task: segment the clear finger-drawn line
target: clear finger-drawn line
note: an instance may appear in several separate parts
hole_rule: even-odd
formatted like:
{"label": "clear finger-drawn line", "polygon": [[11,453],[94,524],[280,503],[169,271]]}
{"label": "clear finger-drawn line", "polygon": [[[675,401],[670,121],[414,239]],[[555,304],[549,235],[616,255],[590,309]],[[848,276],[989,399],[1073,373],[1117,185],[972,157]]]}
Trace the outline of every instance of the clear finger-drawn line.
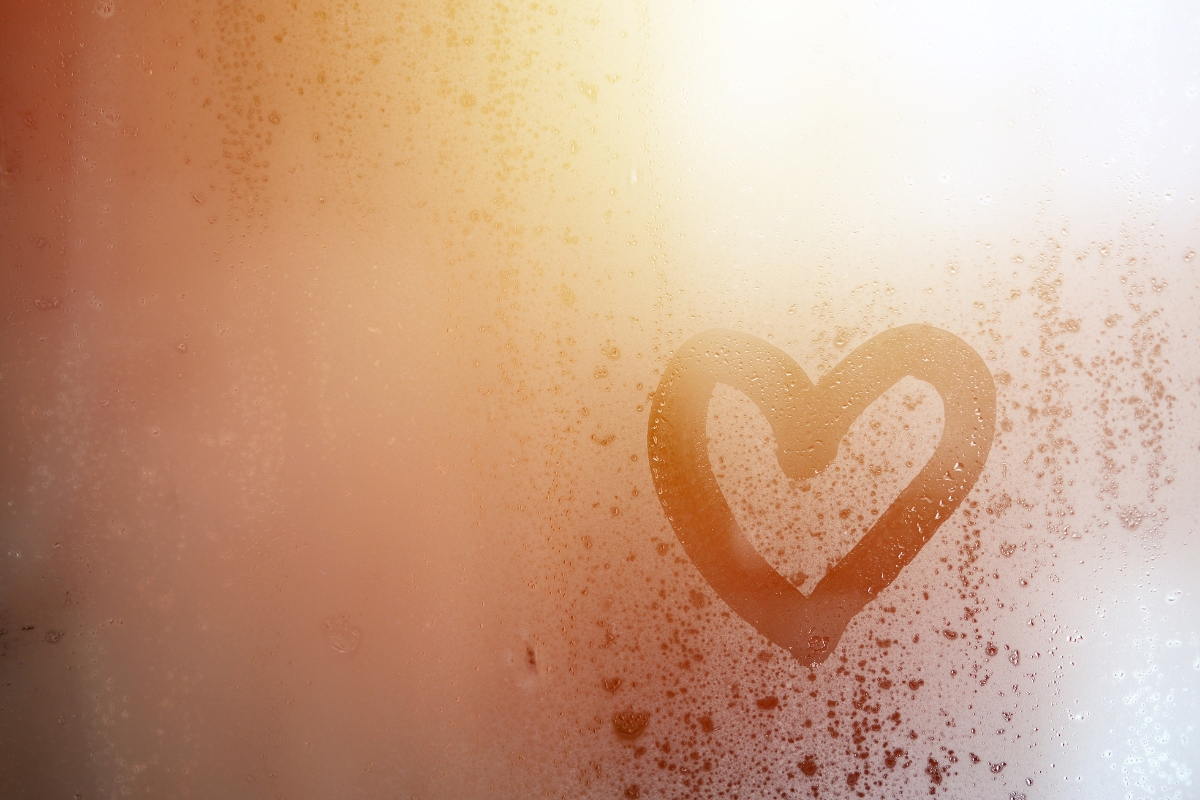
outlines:
{"label": "clear finger-drawn line", "polygon": [[[670,359],[653,399],[648,428],[649,463],[657,493],[672,527],[693,563],[726,604],[768,639],[806,665],[822,662],[832,653],[851,619],[887,587],[958,507],[978,479],[993,443],[996,407],[995,384],[983,359],[962,339],[929,325],[908,325],[883,332],[857,348],[814,385],[790,355],[760,339],[730,330],[710,330],[690,338]],[[709,461],[706,422],[712,391],[719,382],[747,394],[767,417],[777,441],[779,465],[791,480],[818,476],[836,456],[839,443],[855,419],[891,386],[908,375],[931,384],[943,399],[945,421],[942,437],[930,460],[850,552],[827,572],[808,597],[756,553],[732,514]]]}

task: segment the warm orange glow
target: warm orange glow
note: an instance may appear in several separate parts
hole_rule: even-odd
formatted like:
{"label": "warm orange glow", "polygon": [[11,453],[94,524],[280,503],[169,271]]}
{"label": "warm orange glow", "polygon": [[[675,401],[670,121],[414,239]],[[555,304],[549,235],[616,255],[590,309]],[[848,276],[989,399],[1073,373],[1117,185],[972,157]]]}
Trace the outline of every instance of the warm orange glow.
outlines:
{"label": "warm orange glow", "polygon": [[492,3],[292,0],[8,0],[0,19],[0,798],[206,797],[999,798],[1189,797],[1196,793],[1197,596],[1198,348],[1196,273],[1199,103],[1194,10],[1182,4],[930,6],[737,2]]}

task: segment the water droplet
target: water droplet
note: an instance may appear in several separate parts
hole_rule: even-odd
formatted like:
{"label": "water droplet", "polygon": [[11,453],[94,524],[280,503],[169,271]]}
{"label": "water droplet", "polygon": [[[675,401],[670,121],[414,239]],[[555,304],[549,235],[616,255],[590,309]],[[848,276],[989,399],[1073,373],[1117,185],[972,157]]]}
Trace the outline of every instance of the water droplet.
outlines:
{"label": "water droplet", "polygon": [[618,735],[630,739],[635,738],[643,732],[651,715],[645,712],[635,712],[631,708],[613,715],[613,726]]}

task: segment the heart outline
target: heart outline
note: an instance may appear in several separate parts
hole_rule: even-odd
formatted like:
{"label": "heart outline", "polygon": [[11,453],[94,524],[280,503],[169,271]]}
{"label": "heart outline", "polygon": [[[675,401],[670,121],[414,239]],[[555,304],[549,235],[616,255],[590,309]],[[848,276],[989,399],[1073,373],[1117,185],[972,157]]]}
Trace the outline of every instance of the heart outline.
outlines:
{"label": "heart outline", "polygon": [[[833,652],[850,621],[900,574],[973,488],[990,452],[995,426],[995,382],[981,357],[959,337],[928,325],[914,324],[883,331],[850,353],[814,384],[791,356],[763,340],[731,330],[714,329],[692,336],[669,360],[652,401],[647,438],[651,475],[667,518],[689,557],[719,596],[758,631],[805,665],[821,663]],[[743,534],[720,488],[708,456],[707,411],[714,387],[721,382],[747,394],[768,419],[776,439],[780,466],[794,480],[816,476],[832,461],[849,427],[871,403],[902,378],[911,376],[931,384],[944,401],[944,427],[935,453],[858,543],[828,570],[808,597],[767,563]]]}

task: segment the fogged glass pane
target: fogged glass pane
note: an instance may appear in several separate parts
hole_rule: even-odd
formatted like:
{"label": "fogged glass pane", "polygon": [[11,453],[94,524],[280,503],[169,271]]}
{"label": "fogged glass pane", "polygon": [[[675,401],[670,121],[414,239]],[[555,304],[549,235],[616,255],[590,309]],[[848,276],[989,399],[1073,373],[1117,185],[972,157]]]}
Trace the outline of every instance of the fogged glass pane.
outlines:
{"label": "fogged glass pane", "polygon": [[452,798],[1187,798],[1197,796],[1199,368],[1196,268],[1200,26],[1188,3],[897,7],[877,4],[698,3],[86,2],[6,4],[0,11],[0,236],[4,333],[0,343],[0,795],[7,797]]}

